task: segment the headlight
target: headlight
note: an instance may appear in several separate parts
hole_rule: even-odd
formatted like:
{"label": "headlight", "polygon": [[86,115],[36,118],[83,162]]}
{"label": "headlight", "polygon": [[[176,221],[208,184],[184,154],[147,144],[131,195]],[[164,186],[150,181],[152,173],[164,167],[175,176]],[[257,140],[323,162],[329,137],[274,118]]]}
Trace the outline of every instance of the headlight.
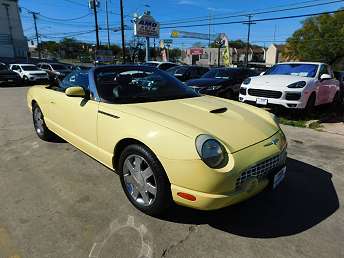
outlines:
{"label": "headlight", "polygon": [[221,168],[225,166],[228,162],[228,158],[227,153],[225,149],[221,143],[212,137],[208,135],[199,135],[196,139],[196,148],[198,153],[205,164],[211,168]]}
{"label": "headlight", "polygon": [[244,80],[243,83],[245,85],[249,85],[251,81],[251,78],[248,78]]}
{"label": "headlight", "polygon": [[287,86],[289,88],[302,88],[306,86],[306,82],[304,81],[301,81],[294,83]]}
{"label": "headlight", "polygon": [[208,90],[217,90],[221,88],[223,86],[221,85],[213,85],[215,86],[211,86],[206,89]]}

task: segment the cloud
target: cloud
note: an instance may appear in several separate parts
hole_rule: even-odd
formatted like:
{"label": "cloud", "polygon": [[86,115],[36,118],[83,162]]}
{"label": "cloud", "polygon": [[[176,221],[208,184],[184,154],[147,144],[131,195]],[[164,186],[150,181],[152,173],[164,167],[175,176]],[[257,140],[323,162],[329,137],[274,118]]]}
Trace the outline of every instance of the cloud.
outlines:
{"label": "cloud", "polygon": [[186,5],[199,6],[199,3],[197,1],[189,0],[179,0],[178,4],[181,5]]}

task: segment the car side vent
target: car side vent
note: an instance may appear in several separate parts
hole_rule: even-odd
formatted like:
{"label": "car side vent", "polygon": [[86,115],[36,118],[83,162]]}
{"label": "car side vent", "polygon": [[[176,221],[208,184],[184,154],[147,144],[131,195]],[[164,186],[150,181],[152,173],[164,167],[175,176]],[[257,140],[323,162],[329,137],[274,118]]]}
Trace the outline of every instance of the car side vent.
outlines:
{"label": "car side vent", "polygon": [[216,114],[221,113],[225,113],[227,110],[227,108],[218,108],[220,109],[215,109],[210,111],[210,113],[215,113]]}

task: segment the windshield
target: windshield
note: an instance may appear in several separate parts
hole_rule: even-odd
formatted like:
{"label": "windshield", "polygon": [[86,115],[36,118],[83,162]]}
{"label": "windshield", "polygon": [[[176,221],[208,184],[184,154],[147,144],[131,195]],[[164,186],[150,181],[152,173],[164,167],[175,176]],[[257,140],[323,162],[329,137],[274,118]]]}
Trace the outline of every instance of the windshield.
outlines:
{"label": "windshield", "polygon": [[272,67],[267,71],[266,71],[264,75],[291,75],[305,77],[315,77],[317,73],[318,67],[318,65],[314,64],[279,64]]}
{"label": "windshield", "polygon": [[203,74],[201,78],[214,78],[229,79],[231,77],[231,73],[230,70],[226,69],[211,69],[211,70],[204,74]]}
{"label": "windshield", "polygon": [[22,69],[25,71],[41,71],[38,69],[39,68],[33,65],[29,65],[29,67],[27,64],[26,66],[22,66]]}
{"label": "windshield", "polygon": [[95,75],[95,79],[99,95],[104,101],[112,103],[137,103],[158,101],[178,99],[195,97],[199,96],[194,90],[185,85],[171,75],[153,68],[146,67],[136,68],[138,67],[130,68],[107,67],[109,68],[101,68],[96,70]]}
{"label": "windshield", "polygon": [[51,67],[55,70],[68,70],[66,66],[59,64],[52,64]]}
{"label": "windshield", "polygon": [[176,66],[171,68],[170,68],[165,72],[169,72],[168,73],[173,75],[176,74],[184,74],[188,68],[187,66],[181,66],[183,67]]}
{"label": "windshield", "polygon": [[156,67],[160,64],[158,63],[145,63],[146,66],[155,67]]}

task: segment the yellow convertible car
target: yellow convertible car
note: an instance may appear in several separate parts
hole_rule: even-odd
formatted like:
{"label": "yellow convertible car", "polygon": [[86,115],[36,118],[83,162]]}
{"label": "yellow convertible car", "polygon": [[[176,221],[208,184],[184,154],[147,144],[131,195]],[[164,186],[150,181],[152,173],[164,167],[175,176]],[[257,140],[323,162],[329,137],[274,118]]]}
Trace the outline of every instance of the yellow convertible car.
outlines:
{"label": "yellow convertible car", "polygon": [[57,86],[35,86],[30,88],[27,95],[27,103],[32,112],[35,131],[40,139],[47,140],[59,136],[119,174],[124,192],[134,206],[147,214],[156,215],[166,210],[172,202],[197,209],[207,210],[218,209],[247,199],[260,192],[269,185],[274,188],[282,181],[286,173],[286,139],[274,116],[263,110],[241,103],[210,96],[201,96],[170,75],[155,68],[143,66],[102,66],[86,70],[78,70],[70,74]]}

